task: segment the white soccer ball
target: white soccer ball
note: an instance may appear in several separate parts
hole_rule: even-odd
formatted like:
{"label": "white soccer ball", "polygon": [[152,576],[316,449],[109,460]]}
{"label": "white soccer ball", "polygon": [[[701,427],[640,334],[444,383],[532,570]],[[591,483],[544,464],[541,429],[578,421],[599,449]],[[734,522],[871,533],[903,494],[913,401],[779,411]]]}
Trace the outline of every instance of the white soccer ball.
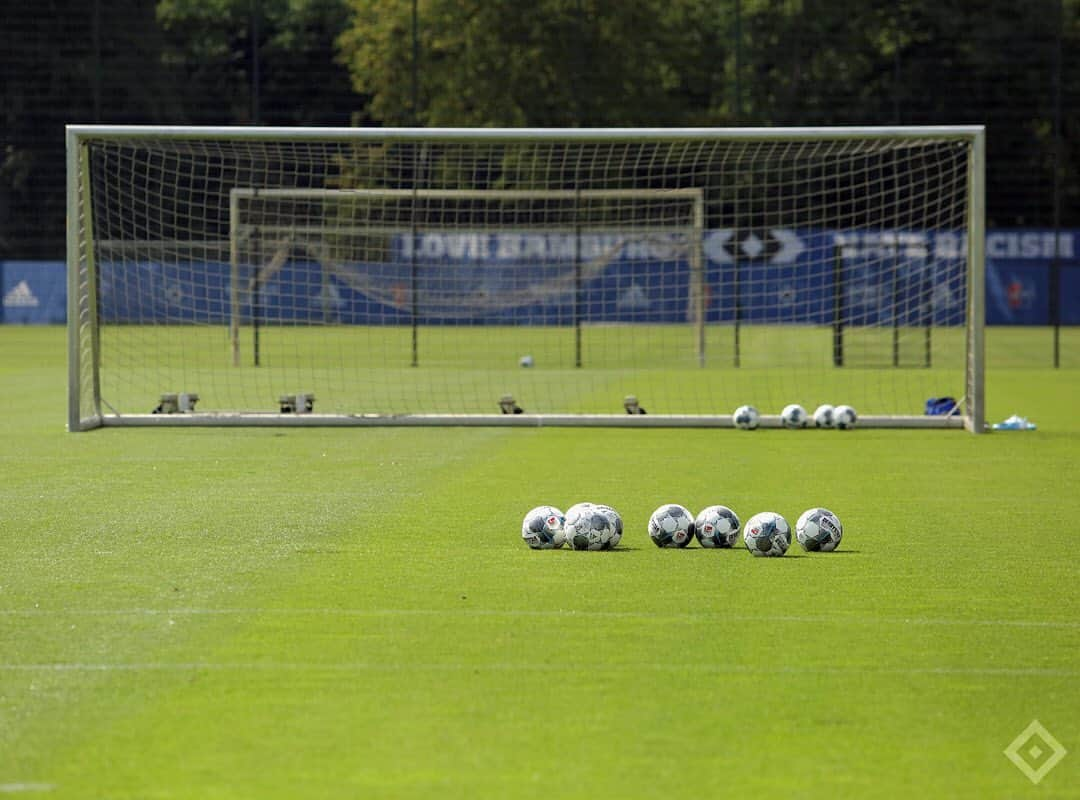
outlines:
{"label": "white soccer ball", "polygon": [[532,355],[522,355],[519,360],[519,365],[524,368],[528,368],[534,366],[534,360]]}
{"label": "white soccer ball", "polygon": [[573,513],[581,510],[585,508],[590,508],[595,506],[595,504],[590,502],[580,502],[574,504],[568,508],[566,512],[566,516],[569,517]]}
{"label": "white soccer ball", "polygon": [[779,557],[785,554],[791,542],[791,532],[789,524],[782,516],[774,512],[761,512],[751,517],[746,523],[743,529],[744,542],[748,550],[755,556]]}
{"label": "white soccer ball", "polygon": [[650,517],[648,524],[649,536],[658,547],[671,547],[682,548],[687,546],[694,538],[694,519],[690,511],[683,506],[676,504],[666,504],[656,509]]}
{"label": "white soccer ball", "polygon": [[798,519],[796,525],[796,536],[797,540],[804,550],[828,552],[835,550],[840,543],[843,533],[842,524],[836,515],[828,509],[817,507],[806,510]]}
{"label": "white soccer ball", "polygon": [[855,409],[848,405],[839,405],[835,407],[834,416],[834,426],[839,429],[849,429],[855,426],[857,419],[857,415]]}
{"label": "white soccer ball", "polygon": [[740,522],[736,514],[728,507],[721,505],[711,505],[701,511],[694,521],[694,534],[703,548],[731,548],[737,540],[740,528]]}
{"label": "white soccer ball", "polygon": [[752,430],[758,427],[760,420],[760,415],[758,411],[754,406],[748,405],[742,405],[737,408],[732,416],[732,420],[735,427],[745,430]]}
{"label": "white soccer ball", "polygon": [[579,503],[567,511],[565,522],[565,534],[566,540],[574,550],[606,550],[612,548],[615,537],[615,528],[610,517],[596,505],[589,503]]}
{"label": "white soccer ball", "polygon": [[800,404],[790,404],[785,406],[781,413],[781,422],[785,428],[793,429],[797,429],[805,427],[808,419],[806,410]]}
{"label": "white soccer ball", "polygon": [[617,546],[623,534],[623,522],[621,517],[615,509],[609,506],[602,504],[596,504],[595,508],[609,518],[613,528],[613,533],[610,540],[610,547],[613,548]]}
{"label": "white soccer ball", "polygon": [[565,541],[565,533],[564,528],[565,518],[563,512],[553,506],[543,505],[534,508],[527,512],[522,523],[522,537],[531,549],[554,549],[562,547]]}
{"label": "white soccer ball", "polygon": [[833,405],[829,404],[822,404],[816,408],[813,414],[814,425],[819,428],[833,428],[835,419],[835,410]]}

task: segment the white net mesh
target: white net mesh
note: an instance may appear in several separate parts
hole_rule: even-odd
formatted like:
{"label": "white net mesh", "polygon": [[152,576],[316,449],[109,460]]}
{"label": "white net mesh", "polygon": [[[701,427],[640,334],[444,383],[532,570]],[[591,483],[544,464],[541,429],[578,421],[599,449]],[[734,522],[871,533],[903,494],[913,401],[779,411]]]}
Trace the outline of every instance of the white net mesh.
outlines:
{"label": "white net mesh", "polygon": [[863,414],[919,415],[928,396],[964,395],[965,379],[969,143],[962,138],[915,136],[729,140],[713,135],[611,140],[565,137],[441,140],[436,135],[297,138],[282,130],[278,138],[87,137],[85,186],[90,198],[94,280],[85,284],[96,312],[97,356],[103,414],[147,414],[165,393],[197,392],[199,413],[277,413],[282,395],[311,394],[317,413],[387,415],[499,413],[499,399],[509,394],[528,412],[559,414],[622,413],[624,396],[634,394],[650,414],[728,415],[743,402],[775,414],[784,404],[850,403]]}

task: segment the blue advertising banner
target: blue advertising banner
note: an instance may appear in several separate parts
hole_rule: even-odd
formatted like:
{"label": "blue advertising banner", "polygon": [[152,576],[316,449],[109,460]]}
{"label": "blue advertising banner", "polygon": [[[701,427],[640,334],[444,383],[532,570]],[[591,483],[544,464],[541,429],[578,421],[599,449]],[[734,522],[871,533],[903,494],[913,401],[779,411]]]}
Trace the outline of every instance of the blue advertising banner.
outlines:
{"label": "blue advertising banner", "polygon": [[1073,277],[1080,266],[1076,246],[1080,232],[1072,230],[1061,231],[1056,238],[1054,231],[1024,230],[996,230],[989,233],[986,240],[986,323],[992,325],[1050,325],[1050,267],[1056,256],[1061,266],[1060,307],[1062,324],[1080,324],[1080,288]]}
{"label": "blue advertising banner", "polygon": [[[627,237],[612,233],[430,232],[393,237],[390,258],[378,263],[323,264],[303,258],[290,259],[259,283],[252,283],[253,271],[244,271],[241,312],[244,319],[311,324],[410,324],[415,311],[424,324],[506,324],[570,325],[578,315],[586,323],[685,321],[691,313],[692,262],[686,235],[676,232]],[[717,229],[706,232],[702,245],[706,319],[715,322],[830,324],[840,315],[846,323],[874,325],[962,325],[967,289],[963,278],[964,236],[950,232],[797,230],[780,228],[752,232]],[[1049,322],[1049,267],[1057,253],[1060,264],[1060,310],[1062,324],[1080,325],[1080,231],[1052,231],[996,230],[986,236],[986,323],[1041,326]],[[164,322],[226,324],[231,310],[230,267],[225,263],[103,262],[99,262],[101,320],[116,323]],[[62,262],[0,261],[1,320],[10,323],[64,323],[66,315],[66,269]]]}
{"label": "blue advertising banner", "polygon": [[61,324],[66,321],[66,267],[63,262],[47,261],[3,261],[0,266],[0,321],[8,323]]}
{"label": "blue advertising banner", "polygon": [[1044,263],[1011,259],[995,259],[987,262],[986,279],[986,320],[988,324],[1027,325],[1046,325],[1049,319],[1049,301],[1048,297],[1049,271]]}
{"label": "blue advertising banner", "polygon": [[1080,325],[1080,262],[1074,261],[1073,263],[1063,266],[1060,273],[1060,321],[1062,325]]}

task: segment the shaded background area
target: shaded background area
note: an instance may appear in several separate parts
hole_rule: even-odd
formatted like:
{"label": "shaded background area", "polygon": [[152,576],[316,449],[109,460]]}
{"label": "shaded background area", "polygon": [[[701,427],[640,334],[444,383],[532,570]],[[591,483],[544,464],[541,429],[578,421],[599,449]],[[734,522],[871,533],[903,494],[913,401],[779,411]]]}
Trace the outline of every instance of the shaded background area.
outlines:
{"label": "shaded background area", "polygon": [[989,228],[1080,226],[1080,69],[1073,54],[1080,48],[1079,0],[967,3],[956,0],[903,0],[889,4],[817,0],[483,0],[90,0],[46,0],[33,4],[5,0],[0,37],[0,259],[61,258],[64,250],[63,126],[67,123],[341,125],[500,125],[517,126],[929,124],[982,123],[988,125],[988,224]]}

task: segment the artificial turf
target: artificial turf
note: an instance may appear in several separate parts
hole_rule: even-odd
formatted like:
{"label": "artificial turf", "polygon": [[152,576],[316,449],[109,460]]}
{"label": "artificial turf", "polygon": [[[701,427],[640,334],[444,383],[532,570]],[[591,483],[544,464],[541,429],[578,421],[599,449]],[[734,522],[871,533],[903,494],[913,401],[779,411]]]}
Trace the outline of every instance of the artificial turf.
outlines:
{"label": "artificial turf", "polygon": [[[142,429],[66,433],[64,331],[0,326],[0,696],[0,792],[79,798],[508,797],[1072,797],[1080,783],[1080,607],[1075,537],[1080,500],[1080,371],[988,365],[988,417],[1025,413],[1040,430],[975,436],[957,431],[808,431],[508,429]],[[826,505],[844,520],[845,536],[838,552],[756,560],[745,551],[658,550],[644,532],[648,514],[663,502],[730,505],[742,516],[773,509],[793,521],[807,506]],[[607,503],[620,510],[628,530],[614,552],[531,551],[520,541],[520,517],[540,502],[565,507],[581,499]],[[1001,752],[1036,717],[1071,753],[1035,787]],[[989,331],[990,346],[1002,348],[1009,331]]]}

